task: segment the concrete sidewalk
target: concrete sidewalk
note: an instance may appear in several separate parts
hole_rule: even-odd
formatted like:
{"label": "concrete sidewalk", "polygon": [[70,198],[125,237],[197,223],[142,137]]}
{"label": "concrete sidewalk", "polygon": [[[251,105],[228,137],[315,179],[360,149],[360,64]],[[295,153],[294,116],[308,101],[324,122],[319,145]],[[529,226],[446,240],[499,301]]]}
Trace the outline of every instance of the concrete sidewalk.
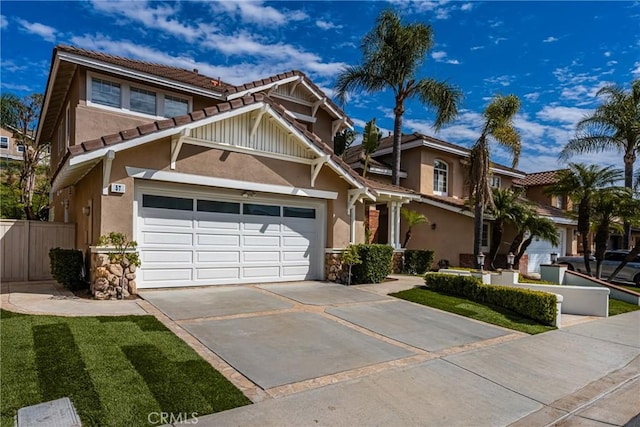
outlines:
{"label": "concrete sidewalk", "polygon": [[198,418],[198,425],[207,426],[309,426],[314,425],[349,426],[379,425],[490,426],[545,426],[549,425],[578,426],[623,426],[640,412],[640,311],[597,320],[564,329],[527,337],[432,360],[416,365],[389,370],[357,379],[310,390],[236,409]]}
{"label": "concrete sidewalk", "polygon": [[19,313],[45,315],[74,316],[105,316],[128,315],[144,315],[149,314],[138,304],[138,300],[126,300],[102,301],[80,298],[75,295],[63,286],[54,281],[44,281],[40,282],[17,282],[1,283],[1,304],[2,308]]}

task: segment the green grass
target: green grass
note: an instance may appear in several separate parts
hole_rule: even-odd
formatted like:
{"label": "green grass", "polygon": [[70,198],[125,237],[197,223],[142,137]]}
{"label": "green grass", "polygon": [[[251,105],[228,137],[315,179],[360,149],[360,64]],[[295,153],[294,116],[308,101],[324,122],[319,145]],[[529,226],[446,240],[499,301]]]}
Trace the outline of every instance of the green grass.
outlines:
{"label": "green grass", "polygon": [[627,302],[614,299],[609,297],[609,315],[612,316],[629,312],[633,311],[640,310],[640,306],[632,304]]}
{"label": "green grass", "polygon": [[522,316],[510,310],[495,306],[486,305],[462,298],[445,294],[422,288],[416,288],[399,292],[390,295],[392,296],[461,315],[478,320],[529,334],[535,334],[544,332],[555,329],[555,327],[541,324],[531,319]]}
{"label": "green grass", "polygon": [[149,426],[148,417],[151,412],[195,413],[199,416],[249,404],[249,400],[234,386],[206,362],[192,349],[152,316],[90,317],[76,318],[26,315],[0,310],[0,326],[2,345],[0,349],[0,372],[2,383],[2,392],[0,398],[0,426],[13,426],[13,418],[19,408],[66,396],[70,397],[85,426]]}

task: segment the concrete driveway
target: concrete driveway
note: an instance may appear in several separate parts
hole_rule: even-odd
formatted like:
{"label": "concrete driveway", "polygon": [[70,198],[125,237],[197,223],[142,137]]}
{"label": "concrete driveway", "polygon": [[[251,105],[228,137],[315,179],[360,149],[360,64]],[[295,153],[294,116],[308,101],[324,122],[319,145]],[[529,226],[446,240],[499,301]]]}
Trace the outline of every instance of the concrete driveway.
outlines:
{"label": "concrete driveway", "polygon": [[333,381],[339,373],[343,379],[361,375],[363,369],[381,371],[397,364],[431,359],[439,351],[452,351],[458,348],[506,337],[511,338],[517,335],[507,330],[383,295],[343,286],[321,282],[298,282],[298,283],[196,288],[172,290],[142,291],[142,296],[244,376],[264,390],[280,395],[283,387],[302,389],[307,381]]}

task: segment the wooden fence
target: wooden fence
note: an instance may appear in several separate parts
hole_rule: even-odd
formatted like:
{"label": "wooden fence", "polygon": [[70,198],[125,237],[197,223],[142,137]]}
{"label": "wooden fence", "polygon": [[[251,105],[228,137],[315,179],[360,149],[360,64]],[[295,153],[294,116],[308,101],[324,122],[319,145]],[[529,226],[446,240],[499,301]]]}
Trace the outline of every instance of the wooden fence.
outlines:
{"label": "wooden fence", "polygon": [[51,279],[49,255],[49,250],[56,247],[75,249],[75,224],[49,222],[0,219],[0,281],[5,282],[47,280]]}

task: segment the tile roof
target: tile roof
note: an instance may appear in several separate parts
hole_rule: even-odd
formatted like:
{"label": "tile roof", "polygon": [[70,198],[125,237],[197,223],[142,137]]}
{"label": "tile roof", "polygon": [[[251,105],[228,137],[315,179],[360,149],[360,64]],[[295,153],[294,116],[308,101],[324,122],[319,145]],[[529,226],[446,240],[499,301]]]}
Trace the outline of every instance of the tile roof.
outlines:
{"label": "tile roof", "polygon": [[213,78],[198,73],[197,70],[191,70],[159,64],[136,60],[108,54],[101,52],[88,50],[66,45],[58,45],[55,51],[69,53],[104,62],[110,64],[128,68],[137,71],[157,76],[222,93],[231,86],[226,83],[220,81],[219,78]]}
{"label": "tile roof", "polygon": [[322,150],[325,154],[329,154],[332,161],[337,164],[347,173],[359,183],[366,187],[366,181],[345,162],[333,152],[332,148],[321,140],[317,135],[309,131],[304,125],[285,113],[286,109],[261,92],[222,103],[184,115],[158,121],[138,126],[134,128],[107,135],[75,145],[69,147],[66,154],[52,177],[52,182],[66,163],[68,158],[105,147],[115,145],[139,137],[148,135],[172,128],[196,122],[215,115],[248,105],[261,102],[265,103],[278,112],[281,117],[295,127],[300,132],[313,144]]}
{"label": "tile roof", "polygon": [[407,194],[416,195],[420,195],[413,190],[400,186],[392,185],[392,184],[379,181],[374,179],[368,178],[363,178],[368,186],[376,190]]}
{"label": "tile roof", "polygon": [[563,170],[552,170],[554,171],[549,171],[527,174],[526,177],[518,180],[514,180],[514,184],[515,183],[529,187],[531,186],[548,185],[553,184],[557,182],[557,174]]}
{"label": "tile roof", "polygon": [[441,196],[435,195],[421,194],[422,198],[428,199],[446,204],[452,206],[461,208],[461,210],[471,210],[465,204],[468,199],[464,199],[456,198],[449,196]]}
{"label": "tile roof", "polygon": [[[362,149],[362,145],[358,145],[350,148],[346,150],[342,157],[347,164],[353,165],[361,161],[364,165],[365,155]],[[369,158],[369,165],[378,167],[382,168],[391,169],[391,166],[387,164],[377,160],[373,158]]]}
{"label": "tile roof", "polygon": [[[412,142],[422,140],[439,145],[446,149],[447,148],[454,150],[461,151],[468,155],[470,154],[470,149],[427,135],[417,132],[410,134],[403,134],[401,140],[401,144],[408,144]],[[393,147],[393,135],[389,135],[389,136],[382,138],[377,151]],[[500,164],[492,162],[492,167],[498,167],[505,170],[520,174],[524,174],[523,171]],[[381,155],[374,152],[374,156]]]}

